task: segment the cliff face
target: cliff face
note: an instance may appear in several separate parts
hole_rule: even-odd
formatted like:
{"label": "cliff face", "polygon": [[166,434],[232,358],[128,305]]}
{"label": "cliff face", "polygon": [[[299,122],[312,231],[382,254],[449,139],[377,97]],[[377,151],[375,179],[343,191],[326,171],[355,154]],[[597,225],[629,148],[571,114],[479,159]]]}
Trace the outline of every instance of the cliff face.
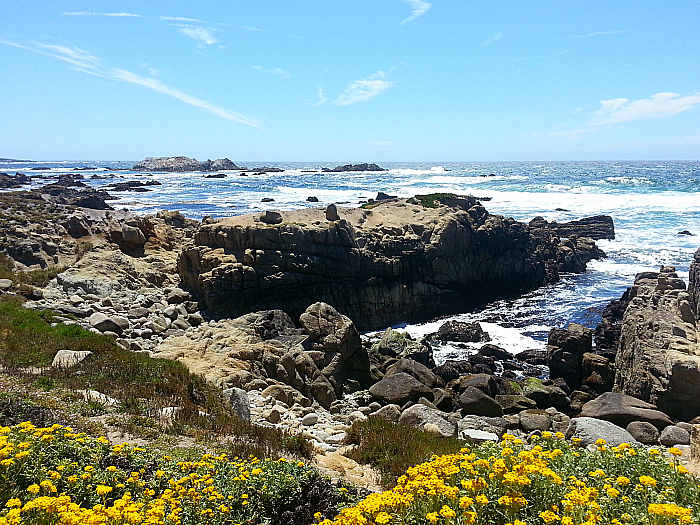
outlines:
{"label": "cliff face", "polygon": [[634,286],[629,290],[629,303],[624,313],[619,345],[615,361],[616,369],[615,390],[657,405],[659,409],[673,417],[687,421],[700,414],[700,346],[689,295],[682,280],[678,278],[673,267],[663,267],[660,272],[645,272],[637,275]]}
{"label": "cliff face", "polygon": [[590,239],[572,238],[562,241],[548,228],[533,228],[508,218],[489,214],[474,197],[446,199],[447,203],[432,209],[401,200],[382,203],[370,209],[340,209],[338,220],[327,220],[323,208],[283,212],[274,225],[262,222],[258,215],[239,216],[204,225],[195,236],[194,246],[184,249],[177,263],[182,285],[198,295],[212,313],[231,317],[258,310],[279,308],[296,318],[313,302],[324,301],[354,320],[360,330],[376,329],[404,321],[413,321],[458,311],[497,297],[522,293],[558,279],[558,271],[582,271],[587,261],[604,255]]}
{"label": "cliff face", "polygon": [[690,303],[696,319],[700,319],[700,248],[694,253],[694,257],[689,270],[689,279],[688,290],[690,297]]}

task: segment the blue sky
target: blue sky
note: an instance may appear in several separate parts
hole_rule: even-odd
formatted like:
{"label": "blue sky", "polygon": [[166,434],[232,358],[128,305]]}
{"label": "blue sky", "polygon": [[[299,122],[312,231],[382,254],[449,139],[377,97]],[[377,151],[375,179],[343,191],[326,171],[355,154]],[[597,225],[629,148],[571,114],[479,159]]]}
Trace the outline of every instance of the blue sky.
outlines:
{"label": "blue sky", "polygon": [[372,162],[389,161],[578,160],[700,159],[700,7],[696,0],[650,1],[544,0],[349,0],[123,1],[3,0],[0,23],[0,158],[138,160],[146,156],[186,155],[200,159],[226,157],[236,160]]}

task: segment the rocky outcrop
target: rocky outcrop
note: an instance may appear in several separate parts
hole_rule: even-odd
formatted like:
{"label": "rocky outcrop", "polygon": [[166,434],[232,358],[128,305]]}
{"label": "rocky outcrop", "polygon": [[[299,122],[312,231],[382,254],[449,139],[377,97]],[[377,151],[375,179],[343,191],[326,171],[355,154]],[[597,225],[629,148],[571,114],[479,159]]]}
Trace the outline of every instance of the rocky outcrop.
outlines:
{"label": "rocky outcrop", "polygon": [[700,346],[698,342],[695,318],[691,304],[691,297],[685,289],[685,283],[676,275],[674,267],[663,267],[660,272],[646,272],[638,274],[629,293],[629,304],[624,314],[619,346],[615,361],[616,369],[615,386],[616,390],[656,405],[658,409],[672,417],[687,421],[700,414]]}
{"label": "rocky outcrop", "polygon": [[323,209],[310,209],[279,213],[280,223],[262,222],[258,214],[239,216],[204,225],[195,236],[194,245],[183,250],[177,265],[184,286],[197,295],[211,314],[230,317],[261,309],[282,308],[293,316],[299,315],[311,304],[318,301],[326,302],[354,320],[360,330],[376,329],[404,321],[414,321],[460,311],[500,296],[518,294],[557,280],[560,271],[583,270],[588,260],[604,256],[591,240],[563,241],[545,227],[535,229],[511,219],[489,214],[475,197],[452,197],[433,209],[401,200],[380,203],[369,209],[338,209],[339,220],[327,221]]}
{"label": "rocky outcrop", "polygon": [[556,233],[559,237],[566,238],[571,238],[586,237],[594,240],[607,239],[615,239],[615,234],[613,221],[610,216],[599,215],[563,223],[558,223],[555,221],[549,222],[540,217],[536,217],[530,222],[530,226],[545,227]]}
{"label": "rocky outcrop", "polygon": [[700,320],[700,247],[694,254],[693,260],[690,265],[689,274],[688,292],[690,296],[691,307],[696,318],[696,320]]}
{"label": "rocky outcrop", "polygon": [[149,157],[133,166],[133,171],[150,171],[173,172],[210,171],[235,170],[239,170],[246,169],[236,166],[233,162],[226,158],[214,160],[208,160],[201,162],[195,159],[181,156],[175,157]]}
{"label": "rocky outcrop", "polygon": [[302,316],[303,329],[297,329],[289,316],[279,310],[255,312],[238,318],[205,325],[178,336],[167,338],[157,349],[154,356],[182,361],[192,372],[203,375],[205,379],[224,388],[252,388],[262,380],[265,385],[283,385],[297,391],[298,395],[316,401],[326,408],[343,394],[368,387],[370,382],[368,357],[360,343],[359,335],[351,321],[327,305],[319,303],[311,306]]}
{"label": "rocky outcrop", "polygon": [[13,188],[18,188],[22,186],[31,182],[31,178],[24,174],[19,172],[18,172],[13,176],[6,173],[0,173],[0,188],[4,189]]}
{"label": "rocky outcrop", "polygon": [[365,163],[360,164],[349,165],[343,165],[332,168],[323,168],[322,171],[325,172],[355,172],[378,171],[388,171],[385,169],[380,167],[376,164],[372,163],[371,164]]}

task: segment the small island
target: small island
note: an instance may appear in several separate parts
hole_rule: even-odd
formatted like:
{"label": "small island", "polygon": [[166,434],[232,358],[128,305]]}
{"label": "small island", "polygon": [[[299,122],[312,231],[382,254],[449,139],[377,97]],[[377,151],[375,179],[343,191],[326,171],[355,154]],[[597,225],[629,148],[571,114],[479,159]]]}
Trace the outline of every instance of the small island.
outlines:
{"label": "small island", "polygon": [[180,156],[174,157],[148,157],[142,161],[133,166],[134,171],[182,172],[187,172],[196,171],[207,172],[227,170],[243,170],[247,169],[238,166],[227,158],[213,160],[208,160],[201,162],[193,158]]}

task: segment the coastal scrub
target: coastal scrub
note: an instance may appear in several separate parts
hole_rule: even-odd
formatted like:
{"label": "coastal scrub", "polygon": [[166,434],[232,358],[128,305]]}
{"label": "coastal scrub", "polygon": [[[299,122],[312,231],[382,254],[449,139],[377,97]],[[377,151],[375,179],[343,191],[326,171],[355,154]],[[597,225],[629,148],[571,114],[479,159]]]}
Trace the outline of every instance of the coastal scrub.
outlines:
{"label": "coastal scrub", "polygon": [[500,444],[490,443],[462,449],[459,453],[435,456],[429,461],[409,468],[392,490],[370,496],[355,506],[343,510],[335,520],[324,520],[318,525],[373,525],[427,523],[434,525],[486,524],[501,525],[690,524],[700,524],[700,485],[678,461],[681,450],[670,448],[671,461],[666,460],[658,449],[635,448],[626,443],[610,448],[601,438],[593,452],[579,447],[576,442],[565,442],[563,434],[546,433],[530,447],[507,433]]}

